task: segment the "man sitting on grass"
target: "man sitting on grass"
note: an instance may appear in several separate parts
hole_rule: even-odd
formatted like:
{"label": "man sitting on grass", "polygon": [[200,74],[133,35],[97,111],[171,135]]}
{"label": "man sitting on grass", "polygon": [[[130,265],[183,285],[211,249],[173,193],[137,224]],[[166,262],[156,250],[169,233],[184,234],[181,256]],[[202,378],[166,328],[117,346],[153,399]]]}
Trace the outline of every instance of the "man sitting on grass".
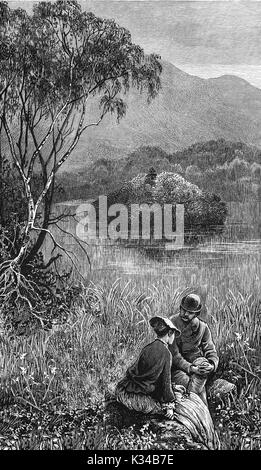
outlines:
{"label": "man sitting on grass", "polygon": [[177,347],[183,358],[182,366],[177,368],[177,363],[173,359],[172,372],[172,382],[176,385],[183,385],[188,392],[192,391],[198,394],[205,404],[207,404],[205,385],[210,374],[216,371],[219,361],[215,346],[213,342],[210,330],[208,326],[205,322],[198,318],[202,307],[200,297],[194,294],[190,294],[182,298],[180,308],[180,312],[171,318],[174,325],[180,330],[181,334],[176,340],[176,344],[168,345],[174,359],[177,355]]}

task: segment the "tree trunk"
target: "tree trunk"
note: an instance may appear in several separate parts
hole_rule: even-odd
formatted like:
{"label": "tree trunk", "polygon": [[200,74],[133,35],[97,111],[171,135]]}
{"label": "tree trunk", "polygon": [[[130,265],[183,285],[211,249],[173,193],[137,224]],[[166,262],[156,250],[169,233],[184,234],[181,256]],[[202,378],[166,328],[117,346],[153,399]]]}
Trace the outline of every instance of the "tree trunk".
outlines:
{"label": "tree trunk", "polygon": [[12,266],[20,266],[23,264],[23,260],[25,256],[29,246],[30,240],[30,234],[33,229],[34,224],[35,220],[36,214],[34,203],[32,197],[29,198],[28,207],[28,219],[25,231],[22,245],[17,256],[11,262]]}
{"label": "tree trunk", "polygon": [[2,224],[3,216],[3,160],[1,143],[2,131],[1,133],[2,123],[0,126],[0,225]]}
{"label": "tree trunk", "polygon": [[36,241],[31,249],[25,258],[23,263],[24,265],[29,263],[36,256],[43,244],[47,233],[45,230],[48,229],[51,210],[52,200],[52,196],[50,197],[46,197],[44,201],[44,214],[42,226],[41,228],[44,229],[40,233],[36,240]]}

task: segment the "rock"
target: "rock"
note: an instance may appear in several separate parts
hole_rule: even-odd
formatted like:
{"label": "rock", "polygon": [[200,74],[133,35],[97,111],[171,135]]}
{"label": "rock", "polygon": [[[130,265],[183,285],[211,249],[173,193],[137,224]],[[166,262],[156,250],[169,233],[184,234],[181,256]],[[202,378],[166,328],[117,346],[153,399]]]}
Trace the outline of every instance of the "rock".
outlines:
{"label": "rock", "polygon": [[236,385],[224,379],[220,378],[218,378],[211,384],[207,391],[208,399],[211,402],[215,404],[222,402],[227,403],[237,392]]}

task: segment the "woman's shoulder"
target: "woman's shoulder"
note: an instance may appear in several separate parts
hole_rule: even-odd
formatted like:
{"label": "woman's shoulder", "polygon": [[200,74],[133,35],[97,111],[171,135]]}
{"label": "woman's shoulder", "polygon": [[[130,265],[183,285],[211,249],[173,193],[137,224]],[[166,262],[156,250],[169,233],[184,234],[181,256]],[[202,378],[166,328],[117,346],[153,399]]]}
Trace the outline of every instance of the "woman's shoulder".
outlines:
{"label": "woman's shoulder", "polygon": [[144,351],[151,352],[155,351],[156,352],[160,352],[163,354],[167,355],[170,353],[168,347],[164,342],[157,338],[155,340],[148,344],[147,344],[143,350]]}

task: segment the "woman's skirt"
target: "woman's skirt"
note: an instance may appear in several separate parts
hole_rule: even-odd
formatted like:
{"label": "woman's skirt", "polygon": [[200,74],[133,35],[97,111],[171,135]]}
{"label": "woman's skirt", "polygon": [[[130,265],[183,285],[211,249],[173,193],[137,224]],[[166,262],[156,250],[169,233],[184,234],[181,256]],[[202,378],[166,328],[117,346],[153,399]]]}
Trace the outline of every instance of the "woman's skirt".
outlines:
{"label": "woman's skirt", "polygon": [[220,445],[218,437],[208,408],[198,395],[194,392],[190,392],[188,397],[183,391],[180,391],[180,387],[173,388],[176,399],[176,406],[174,412],[174,419],[185,426],[190,432],[194,440],[203,444],[210,450],[219,449]]}
{"label": "woman's skirt", "polygon": [[[188,397],[185,393],[185,389],[181,386],[178,386],[173,389],[176,400],[176,406],[175,406],[173,419],[177,421],[188,429],[194,441],[204,444],[209,450],[219,449],[220,446],[218,438],[214,428],[213,422],[208,408],[197,394],[191,391]],[[115,394],[117,401],[131,410],[149,415],[164,415],[164,409],[161,403],[152,398],[151,396],[139,393],[127,392],[122,384],[120,382],[116,388]]]}
{"label": "woman's skirt", "polygon": [[115,393],[116,398],[118,402],[119,402],[131,410],[147,414],[163,414],[163,410],[161,404],[153,398],[151,396],[139,393],[129,392],[126,391],[123,385],[119,383],[116,388]]}

